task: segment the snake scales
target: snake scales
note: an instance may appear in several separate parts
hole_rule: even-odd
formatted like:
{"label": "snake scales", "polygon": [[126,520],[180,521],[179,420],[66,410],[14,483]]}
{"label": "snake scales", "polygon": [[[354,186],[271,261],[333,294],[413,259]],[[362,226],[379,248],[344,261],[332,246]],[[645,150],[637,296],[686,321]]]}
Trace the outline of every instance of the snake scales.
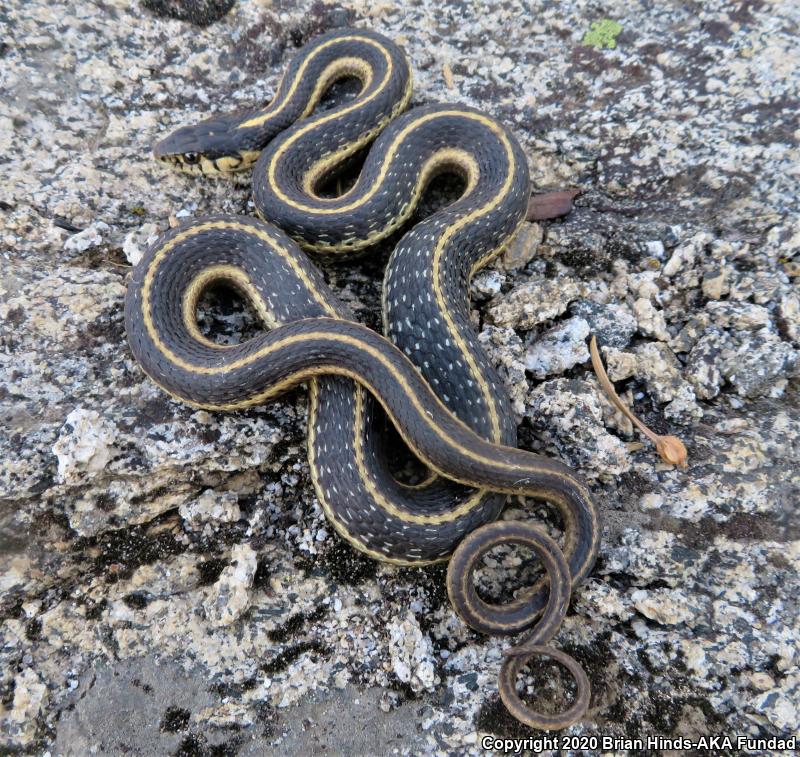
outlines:
{"label": "snake scales", "polygon": [[[155,157],[193,173],[225,173],[252,168],[253,197],[260,220],[234,216],[200,217],[161,236],[133,271],[124,316],[131,349],[147,374],[171,395],[192,405],[217,410],[234,410],[260,404],[302,381],[310,385],[309,460],[318,500],[338,532],[356,548],[377,559],[400,564],[421,564],[451,558],[447,589],[457,613],[478,632],[510,634],[533,628],[522,642],[507,650],[500,677],[500,695],[515,718],[541,728],[563,728],[581,717],[589,702],[588,679],[572,658],[545,646],[559,628],[573,587],[590,572],[599,546],[598,516],[586,486],[566,465],[516,448],[516,430],[507,397],[469,322],[468,283],[474,272],[495,257],[514,236],[524,218],[531,187],[525,157],[515,137],[489,116],[461,105],[437,104],[405,110],[411,95],[411,71],[402,49],[375,32],[350,29],[325,34],[306,45],[291,62],[269,106],[216,116],[174,132],[155,147]],[[390,258],[383,286],[384,338],[356,322],[300,248],[336,256],[367,249],[406,224],[432,178],[446,171],[463,177],[462,196],[405,232]],[[487,604],[476,593],[472,574],[483,555],[501,543],[520,543],[538,552],[548,575],[507,605]],[[204,337],[197,325],[198,299],[210,285],[221,282],[231,285],[249,301],[268,330],[239,344],[222,346]],[[567,666],[579,686],[573,705],[560,715],[539,714],[522,702],[515,688],[518,671],[535,654],[550,655]],[[496,520],[507,494],[522,494],[548,501],[561,513],[564,547],[530,524]],[[392,476],[382,433],[384,414],[432,475],[411,487]],[[319,189],[349,158],[371,144],[356,183],[340,197],[323,196]],[[323,94],[341,78],[356,78],[362,86],[356,98],[328,111],[314,112]]]}

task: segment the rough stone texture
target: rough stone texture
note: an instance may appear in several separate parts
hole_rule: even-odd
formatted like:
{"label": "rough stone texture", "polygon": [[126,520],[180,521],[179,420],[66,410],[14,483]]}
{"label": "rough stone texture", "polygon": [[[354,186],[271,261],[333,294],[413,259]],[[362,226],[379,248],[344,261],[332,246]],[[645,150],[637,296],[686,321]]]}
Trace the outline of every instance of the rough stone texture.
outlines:
{"label": "rough stone texture", "polygon": [[548,448],[585,475],[591,470],[591,475],[600,478],[614,478],[631,469],[632,462],[623,440],[605,430],[604,402],[596,384],[585,380],[561,378],[541,383],[531,392],[528,415],[540,439],[547,444]]}
{"label": "rough stone texture", "polygon": [[571,314],[582,318],[588,322],[591,332],[604,347],[612,347],[621,349],[627,346],[637,330],[637,321],[629,310],[622,303],[606,304],[600,304],[587,300],[579,300],[570,307]]}
{"label": "rough stone texture", "polygon": [[571,301],[577,298],[580,290],[574,281],[561,279],[557,280],[542,280],[526,282],[500,297],[497,303],[490,306],[488,313],[489,320],[497,325],[527,331],[564,313]]}
{"label": "rough stone texture", "polygon": [[508,271],[512,271],[523,267],[533,259],[542,241],[543,233],[541,225],[537,223],[525,223],[502,255],[499,262],[500,266]]}
{"label": "rough stone texture", "polygon": [[246,543],[233,548],[230,556],[231,564],[225,567],[207,599],[204,605],[207,617],[212,624],[219,626],[228,626],[240,618],[250,605],[251,598],[250,591],[257,567],[257,559],[255,551]]}
{"label": "rough stone texture", "polygon": [[[82,677],[69,697],[75,706],[63,713],[52,753],[66,757],[84,757],[88,754],[205,755],[236,755],[240,757],[297,754],[383,754],[385,749],[402,748],[404,752],[412,751],[418,740],[416,711],[420,706],[413,701],[396,704],[390,711],[382,709],[385,693],[379,688],[359,689],[352,685],[328,691],[321,690],[291,711],[291,716],[281,721],[280,733],[273,725],[274,713],[268,708],[244,708],[244,712],[235,712],[235,703],[214,706],[216,694],[210,691],[203,669],[185,669],[175,663],[150,656],[113,662],[102,662]],[[243,723],[252,721],[256,711],[255,725],[242,729]],[[221,719],[220,712],[230,717]]]}
{"label": "rough stone texture", "polygon": [[212,490],[206,490],[194,501],[181,506],[179,512],[186,526],[194,530],[200,529],[214,522],[237,522],[241,517],[241,512],[238,503],[238,495],[234,492],[216,492]]}
{"label": "rough stone texture", "polygon": [[414,692],[433,689],[437,681],[431,641],[422,631],[416,618],[411,612],[405,618],[393,620],[388,624],[389,638],[389,650],[393,672],[401,683],[408,684]]}
{"label": "rough stone texture", "polygon": [[527,349],[525,360],[526,368],[535,378],[542,379],[551,375],[558,375],[589,359],[589,351],[587,347],[587,340],[590,334],[589,324],[581,317],[572,317],[535,338],[532,345]]}
{"label": "rough stone texture", "polygon": [[[797,212],[798,12],[794,2],[589,3],[578,0],[528,2],[240,2],[54,3],[13,0],[0,10],[0,157],[3,179],[0,201],[0,396],[4,427],[0,440],[0,748],[40,754],[241,754],[350,753],[481,754],[480,735],[525,735],[499,704],[495,681],[507,640],[482,638],[465,628],[448,606],[442,566],[404,571],[362,559],[334,535],[315,500],[305,457],[306,403],[302,390],[249,413],[214,415],[173,403],[144,377],[125,346],[121,309],[126,277],[152,237],[180,218],[212,212],[251,213],[247,181],[209,181],[171,173],[148,157],[159,135],[209,112],[268,100],[295,48],[319,31],[351,23],[383,31],[406,46],[416,78],[415,103],[451,99],[485,109],[513,129],[526,150],[537,191],[578,186],[582,191],[570,216],[534,225],[472,288],[473,319],[513,398],[523,446],[561,457],[581,470],[601,506],[605,531],[598,565],[576,596],[555,642],[586,666],[594,690],[590,713],[572,734],[617,736],[788,735],[800,726],[798,652],[798,387],[800,236]],[[524,368],[526,349],[578,318],[597,334],[620,393],[656,431],[681,435],[689,449],[689,469],[670,469],[610,410],[585,360],[557,363],[558,342],[540,356],[556,369],[542,382]],[[360,319],[377,328],[378,288],[387,248],[324,270]],[[201,325],[230,341],[255,328],[249,313],[228,297],[209,298]],[[605,17],[620,24],[612,49],[582,43]],[[536,571],[511,554],[492,564],[523,585]],[[558,532],[544,508],[515,505],[504,517],[528,517]],[[499,573],[485,584],[506,597],[511,590]],[[551,685],[541,697],[559,699]]]}

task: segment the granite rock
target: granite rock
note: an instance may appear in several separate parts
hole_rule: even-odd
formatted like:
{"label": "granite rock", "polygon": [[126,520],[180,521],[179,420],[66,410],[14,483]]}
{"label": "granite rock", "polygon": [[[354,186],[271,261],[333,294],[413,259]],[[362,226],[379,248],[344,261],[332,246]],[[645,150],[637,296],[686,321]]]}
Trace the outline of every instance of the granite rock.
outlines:
{"label": "granite rock", "polygon": [[630,470],[632,463],[624,443],[616,436],[605,429],[603,418],[603,404],[599,387],[595,384],[582,380],[560,378],[539,384],[531,393],[527,413],[529,419],[549,449],[584,474],[606,478],[617,476]]}
{"label": "granite rock", "polygon": [[[337,537],[316,499],[306,460],[307,401],[301,389],[264,407],[229,415],[194,410],[167,399],[140,370],[126,347],[122,314],[126,279],[149,243],[179,220],[212,213],[253,214],[247,177],[214,181],[172,172],[149,157],[153,143],[175,127],[216,112],[269,101],[297,47],[319,32],[350,24],[383,32],[403,44],[415,71],[414,104],[455,101],[487,111],[516,134],[527,157],[536,193],[572,186],[582,190],[569,216],[524,226],[522,235],[472,283],[472,318],[518,414],[520,445],[574,464],[597,500],[604,528],[600,557],[553,642],[582,660],[594,689],[590,712],[571,736],[791,735],[798,727],[798,481],[800,440],[798,386],[800,239],[796,174],[798,62],[795,5],[787,1],[589,4],[573,0],[474,4],[230,0],[76,3],[10,0],[0,13],[0,152],[3,158],[0,236],[0,600],[0,751],[37,754],[146,753],[288,754],[317,752],[323,714],[330,751],[356,742],[368,753],[481,755],[480,737],[528,735],[504,711],[495,687],[507,639],[473,634],[448,606],[442,565],[410,570],[374,564]],[[609,408],[584,352],[587,332],[596,333],[620,395],[656,432],[680,434],[690,451],[687,471],[668,466]],[[360,319],[377,329],[386,246],[356,261],[314,261]],[[261,327],[234,298],[203,301],[201,325],[229,343]],[[498,556],[479,584],[507,598],[538,576],[537,564],[511,551]],[[527,519],[559,537],[558,517],[539,504],[512,502],[502,517]],[[585,34],[605,18],[621,26],[613,48],[584,45]],[[535,701],[554,712],[563,705],[555,685],[540,688]],[[536,376],[524,366],[529,349],[538,354]],[[569,351],[551,333],[572,334]]]}
{"label": "granite rock", "polygon": [[204,605],[206,613],[211,623],[218,626],[228,626],[237,621],[250,605],[251,598],[250,591],[257,566],[257,554],[248,544],[234,546],[230,558],[231,564],[225,567],[206,600]]}
{"label": "granite rock", "polygon": [[403,618],[398,618],[389,622],[387,626],[389,637],[389,651],[392,670],[400,682],[407,684],[415,691],[429,690],[433,689],[437,681],[431,641],[421,630],[416,618],[410,613]]}
{"label": "granite rock", "polygon": [[589,300],[579,300],[570,305],[570,314],[584,319],[589,325],[590,333],[597,338],[599,345],[611,347],[617,349],[623,349],[629,344],[637,329],[637,322],[630,310],[625,304],[612,302],[605,304],[596,303]]}
{"label": "granite rock", "polygon": [[538,336],[526,351],[525,360],[526,369],[535,377],[541,379],[551,375],[558,375],[589,359],[588,340],[590,329],[587,321],[579,317],[574,317],[564,321],[558,325]]}
{"label": "granite rock", "polygon": [[542,279],[526,282],[493,301],[488,312],[491,322],[498,326],[515,328],[523,331],[527,331],[556,317],[565,312],[570,302],[579,296],[579,289],[575,281],[569,279],[553,280]]}
{"label": "granite rock", "polygon": [[528,264],[536,254],[543,237],[543,231],[541,225],[536,223],[524,223],[519,231],[500,258],[500,266],[507,271],[512,271],[523,267]]}
{"label": "granite rock", "polygon": [[238,521],[242,515],[238,503],[238,495],[231,491],[219,492],[212,490],[206,490],[198,498],[179,507],[179,512],[187,527],[193,529],[201,529],[207,525],[217,523],[230,523]]}

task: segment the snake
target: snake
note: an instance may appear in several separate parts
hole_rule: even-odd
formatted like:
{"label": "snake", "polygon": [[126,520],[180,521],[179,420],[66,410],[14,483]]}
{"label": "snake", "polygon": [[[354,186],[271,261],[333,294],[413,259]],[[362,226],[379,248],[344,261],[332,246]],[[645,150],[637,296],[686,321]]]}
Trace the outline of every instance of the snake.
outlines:
{"label": "snake", "polygon": [[[232,215],[201,216],[161,234],[133,269],[125,299],[125,324],[130,349],[146,374],[174,399],[211,411],[234,411],[265,404],[301,382],[309,388],[308,455],[314,489],[328,521],[354,548],[378,560],[401,565],[421,565],[449,559],[446,584],[453,608],[466,623],[483,634],[528,634],[504,653],[499,680],[500,697],[515,718],[542,729],[565,728],[583,717],[589,703],[589,681],[576,661],[548,645],[566,613],[572,589],[590,573],[600,546],[599,515],[585,482],[562,462],[516,447],[516,426],[507,393],[473,330],[469,309],[469,280],[511,243],[524,220],[531,189],[526,157],[514,135],[489,115],[464,105],[437,103],[408,108],[412,93],[411,67],[402,49],[381,34],[365,29],[339,29],[310,40],[291,60],[268,105],[214,115],[174,131],[154,146],[154,158],[189,173],[223,177],[250,169],[256,218]],[[339,258],[365,251],[407,225],[431,181],[443,172],[461,177],[460,196],[404,232],[388,260],[382,290],[383,335],[361,324],[331,290],[307,253]],[[490,604],[478,596],[473,577],[484,555],[504,543],[533,549],[546,569],[542,578],[504,605]],[[202,294],[218,283],[233,288],[253,308],[265,330],[236,344],[221,344],[201,333],[196,315]],[[537,654],[564,664],[579,686],[572,706],[559,716],[539,713],[523,702],[515,687],[519,671]],[[508,495],[528,496],[553,505],[562,522],[563,545],[529,522],[497,520]],[[391,466],[400,451],[386,441],[387,422],[429,473],[414,485],[399,479]],[[363,161],[354,184],[346,191],[330,197],[323,187],[361,154]],[[355,96],[326,109],[319,105],[333,84],[355,78],[361,87]]]}

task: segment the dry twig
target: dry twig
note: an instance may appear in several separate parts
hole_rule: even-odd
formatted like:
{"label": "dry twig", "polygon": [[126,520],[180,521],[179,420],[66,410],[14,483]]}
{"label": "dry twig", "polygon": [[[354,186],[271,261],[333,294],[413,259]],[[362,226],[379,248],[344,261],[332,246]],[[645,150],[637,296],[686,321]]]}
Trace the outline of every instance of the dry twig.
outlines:
{"label": "dry twig", "polygon": [[593,368],[602,387],[612,402],[655,446],[658,453],[664,462],[683,468],[687,467],[688,453],[685,446],[680,439],[671,435],[658,435],[646,426],[625,404],[617,394],[605,370],[598,350],[596,338],[593,334],[590,343],[590,351]]}

